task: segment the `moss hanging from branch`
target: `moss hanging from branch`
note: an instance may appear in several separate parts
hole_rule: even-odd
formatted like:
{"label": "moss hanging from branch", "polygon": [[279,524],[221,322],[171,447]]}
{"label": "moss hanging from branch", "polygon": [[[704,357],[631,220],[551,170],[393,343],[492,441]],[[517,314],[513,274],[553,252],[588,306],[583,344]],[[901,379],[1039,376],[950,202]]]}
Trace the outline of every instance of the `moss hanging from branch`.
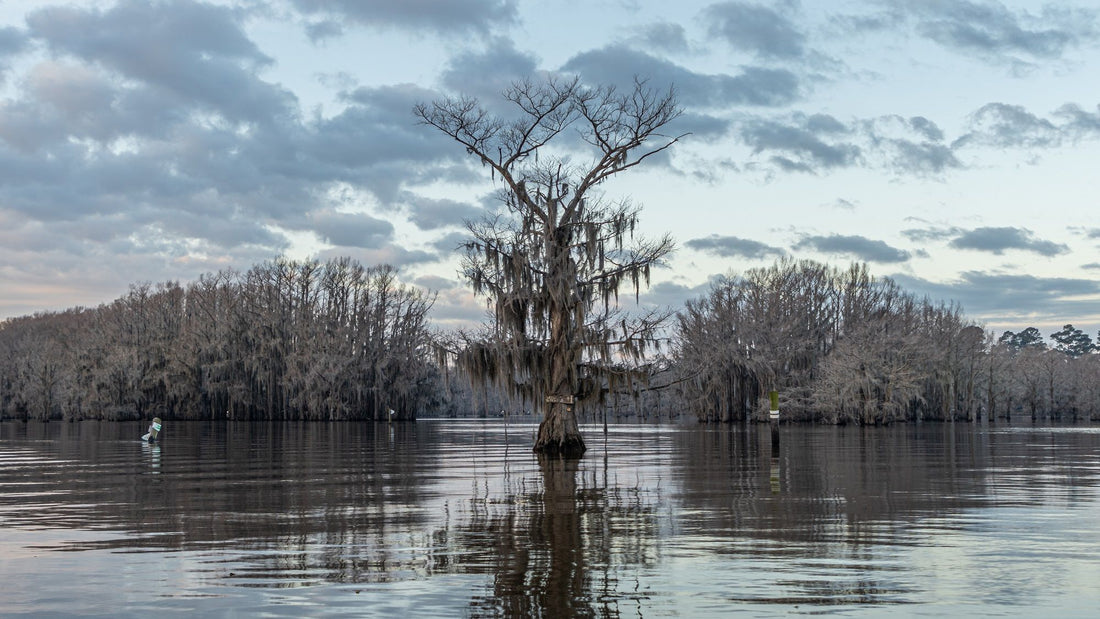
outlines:
{"label": "moss hanging from branch", "polygon": [[[674,91],[656,91],[639,79],[631,91],[622,93],[610,86],[586,86],[578,79],[516,82],[503,96],[517,108],[520,119],[508,121],[493,116],[471,98],[449,98],[416,106],[415,114],[422,122],[453,138],[482,164],[491,168],[490,180],[497,184],[508,215],[469,223],[468,228],[474,240],[468,243],[462,271],[476,293],[488,296],[494,321],[484,335],[467,337],[466,350],[455,358],[473,380],[507,386],[542,408],[544,416],[535,445],[536,451],[579,456],[584,450],[573,406],[600,399],[607,388],[581,387],[581,366],[585,368],[584,380],[615,389],[645,384],[627,376],[646,373],[645,365],[624,365],[639,360],[663,322],[660,311],[638,318],[624,317],[615,306],[621,286],[629,281],[636,296],[649,284],[651,268],[674,249],[670,236],[647,242],[634,236],[640,210],[626,201],[606,202],[598,189],[605,180],[672,146],[683,136],[667,137],[658,132],[680,115]],[[575,130],[596,154],[588,167],[571,163],[575,158],[540,151],[567,130]]]}

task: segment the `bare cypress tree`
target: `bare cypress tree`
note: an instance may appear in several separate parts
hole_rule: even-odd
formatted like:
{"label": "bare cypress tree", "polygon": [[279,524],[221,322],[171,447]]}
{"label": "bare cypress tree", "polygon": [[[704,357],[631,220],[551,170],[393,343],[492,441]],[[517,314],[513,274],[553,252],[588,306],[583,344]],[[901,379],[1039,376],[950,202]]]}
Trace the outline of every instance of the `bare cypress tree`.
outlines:
{"label": "bare cypress tree", "polygon": [[[480,343],[470,343],[458,361],[473,378],[502,384],[544,409],[534,451],[578,457],[586,450],[577,426],[574,403],[633,382],[623,363],[637,360],[652,342],[659,317],[654,314],[630,320],[616,314],[616,301],[623,286],[631,286],[636,294],[649,281],[650,269],[674,248],[668,234],[653,242],[633,238],[639,210],[626,201],[605,202],[597,188],[606,180],[671,147],[681,136],[664,135],[659,132],[681,113],[673,89],[660,93],[637,79],[631,92],[619,92],[612,86],[587,87],[577,79],[518,82],[503,93],[518,113],[513,117],[494,116],[472,98],[446,98],[414,108],[417,118],[456,140],[492,174],[507,210],[500,216],[466,224],[474,239],[467,243],[463,271],[476,293],[486,295],[491,301],[495,331]],[[577,145],[595,153],[588,165],[575,165],[570,157]],[[567,143],[564,149],[549,148],[551,141],[568,142],[574,129],[584,143]]]}

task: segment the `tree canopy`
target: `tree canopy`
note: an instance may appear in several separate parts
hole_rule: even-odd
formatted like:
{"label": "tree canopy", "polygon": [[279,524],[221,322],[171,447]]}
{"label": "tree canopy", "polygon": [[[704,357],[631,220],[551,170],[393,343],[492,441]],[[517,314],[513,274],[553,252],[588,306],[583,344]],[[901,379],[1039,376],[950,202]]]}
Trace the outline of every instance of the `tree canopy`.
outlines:
{"label": "tree canopy", "polygon": [[257,265],[245,272],[225,271],[209,274],[192,283],[135,284],[125,296],[105,305],[21,318],[0,323],[0,414],[35,419],[129,418],[159,416],[178,419],[265,419],[386,420],[411,418],[437,404],[442,392],[439,373],[430,358],[427,316],[434,297],[398,283],[395,269],[387,265],[365,267],[345,257],[324,262],[278,259]]}
{"label": "tree canopy", "polygon": [[1096,348],[1090,336],[1080,329],[1074,328],[1072,324],[1065,324],[1063,329],[1051,334],[1051,338],[1057,343],[1056,349],[1075,358],[1094,352]]}
{"label": "tree canopy", "polygon": [[[462,272],[475,292],[488,298],[493,320],[485,335],[465,338],[455,356],[459,366],[477,380],[495,382],[529,398],[545,412],[535,446],[535,451],[579,456],[586,448],[577,426],[574,406],[616,389],[634,389],[644,353],[656,343],[655,330],[666,315],[658,311],[631,317],[619,310],[618,299],[625,287],[636,295],[649,282],[651,270],[675,247],[668,235],[650,241],[635,235],[640,210],[627,200],[607,201],[598,189],[603,182],[670,148],[681,136],[663,135],[661,131],[680,114],[674,91],[657,91],[637,79],[632,90],[623,93],[610,86],[587,86],[578,79],[551,78],[518,82],[502,94],[513,112],[509,116],[493,115],[472,97],[448,98],[415,107],[419,120],[451,137],[490,172],[504,207],[501,213],[467,225],[472,238],[466,243]],[[592,157],[579,164],[583,152]]]}

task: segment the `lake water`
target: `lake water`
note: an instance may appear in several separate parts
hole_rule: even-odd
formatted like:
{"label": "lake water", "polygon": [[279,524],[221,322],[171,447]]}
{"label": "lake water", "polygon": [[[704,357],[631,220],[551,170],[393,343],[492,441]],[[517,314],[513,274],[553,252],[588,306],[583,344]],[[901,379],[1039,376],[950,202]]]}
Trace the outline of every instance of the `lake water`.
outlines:
{"label": "lake water", "polygon": [[785,426],[620,426],[583,428],[590,449],[581,461],[539,461],[530,451],[534,424],[423,419],[408,425],[210,422],[167,423],[161,445],[142,444],[143,423],[0,423],[0,615],[209,616],[520,616],[703,617],[797,615],[877,616],[1094,616],[1100,604],[1100,427],[914,424],[880,428]]}

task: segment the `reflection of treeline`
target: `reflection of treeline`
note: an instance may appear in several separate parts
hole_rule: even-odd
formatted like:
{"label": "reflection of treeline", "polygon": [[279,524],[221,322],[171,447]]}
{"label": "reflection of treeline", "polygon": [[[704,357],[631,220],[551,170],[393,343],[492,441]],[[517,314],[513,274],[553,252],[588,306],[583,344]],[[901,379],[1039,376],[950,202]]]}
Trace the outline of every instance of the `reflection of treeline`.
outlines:
{"label": "reflection of treeline", "polygon": [[679,317],[679,355],[677,368],[686,402],[704,421],[728,421],[765,416],[768,390],[778,390],[784,417],[831,422],[878,423],[919,419],[968,419],[1024,413],[1034,416],[1096,417],[1100,408],[1100,365],[1087,336],[1069,325],[1054,336],[1059,346],[1049,350],[1034,328],[1017,335],[1007,331],[998,341],[964,317],[957,306],[932,303],[903,291],[891,279],[874,279],[863,265],[839,270],[812,261],[786,261],[718,281],[705,297],[689,303]]}
{"label": "reflection of treeline", "polygon": [[[944,519],[982,507],[1088,501],[1098,477],[1087,464],[1094,456],[1097,445],[1096,435],[1088,432],[988,432],[970,424],[913,424],[892,428],[858,427],[772,428],[760,425],[675,433],[670,463],[682,485],[680,527],[721,537],[723,532],[752,541],[746,544],[712,543],[713,552],[769,558],[817,557],[826,546],[857,561],[862,553],[881,553],[887,546],[912,535],[903,531],[911,521],[932,528]],[[870,575],[877,589],[897,580],[897,574],[879,571]],[[783,439],[769,440],[777,432]]]}
{"label": "reflection of treeline", "polygon": [[[432,513],[423,509],[426,463],[435,462],[438,439],[424,438],[431,426],[333,423],[274,422],[173,423],[173,440],[162,455],[160,446],[144,446],[139,458],[117,446],[133,440],[136,424],[87,422],[70,424],[17,424],[4,438],[32,448],[30,456],[0,467],[0,511],[18,518],[11,525],[41,529],[95,529],[106,534],[64,543],[66,549],[113,550],[129,548],[175,550],[231,548],[247,570],[238,576],[274,586],[287,579],[316,577],[339,581],[357,581],[413,566],[414,560],[400,561],[400,552],[386,545],[395,535],[428,535]],[[28,505],[25,495],[7,491],[16,486],[43,499]],[[220,553],[213,558],[217,572],[233,560]]]}
{"label": "reflection of treeline", "polygon": [[397,418],[410,418],[440,394],[438,373],[429,359],[427,316],[433,298],[399,283],[389,266],[366,268],[346,258],[326,262],[278,260],[258,265],[243,273],[228,270],[206,275],[185,287],[175,283],[133,285],[127,295],[107,305],[13,319],[0,324],[0,415],[36,418],[132,417],[166,413],[176,418],[223,417],[285,419],[382,419],[393,409]]}

